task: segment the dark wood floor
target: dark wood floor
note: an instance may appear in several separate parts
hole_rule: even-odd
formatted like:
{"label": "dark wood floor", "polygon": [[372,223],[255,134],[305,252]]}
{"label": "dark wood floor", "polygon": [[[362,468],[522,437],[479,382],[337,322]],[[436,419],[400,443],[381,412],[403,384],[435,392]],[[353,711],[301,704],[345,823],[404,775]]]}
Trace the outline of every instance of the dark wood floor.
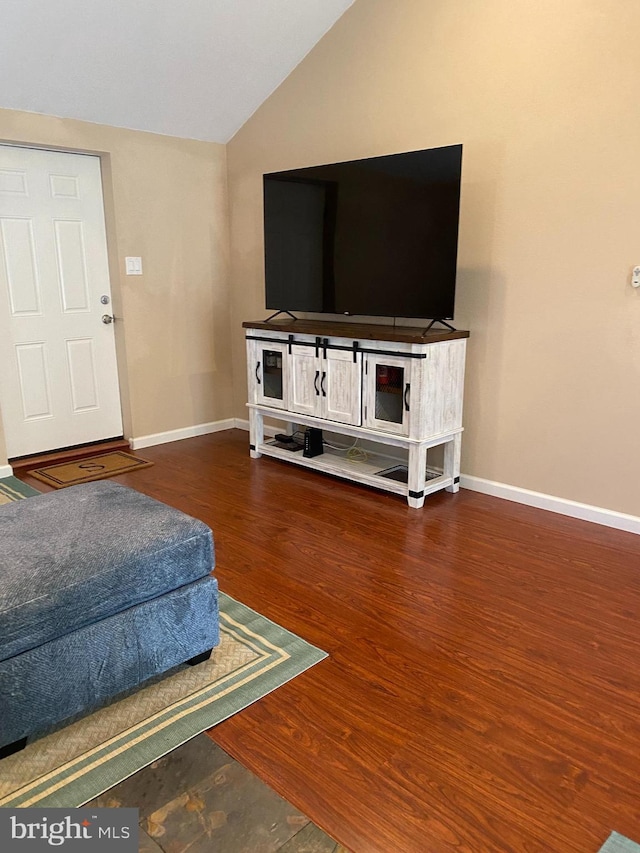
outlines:
{"label": "dark wood floor", "polygon": [[217,550],[217,574],[223,590],[329,652],[330,658],[209,732],[212,739],[354,853],[595,853],[613,829],[640,842],[640,537],[465,491],[428,497],[424,510],[412,510],[399,498],[268,459],[249,460],[247,433],[231,431],[141,450],[156,466],[117,479],[204,520],[213,527]]}

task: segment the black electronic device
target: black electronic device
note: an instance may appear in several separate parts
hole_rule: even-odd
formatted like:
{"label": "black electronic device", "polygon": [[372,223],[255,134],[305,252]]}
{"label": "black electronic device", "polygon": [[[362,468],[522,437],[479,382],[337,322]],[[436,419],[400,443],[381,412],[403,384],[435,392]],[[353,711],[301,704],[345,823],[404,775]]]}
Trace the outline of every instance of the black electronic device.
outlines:
{"label": "black electronic device", "polygon": [[266,308],[278,311],[292,311],[453,320],[455,291],[461,179],[462,144],[274,173],[263,175]]}
{"label": "black electronic device", "polygon": [[295,441],[282,441],[274,440],[268,443],[274,447],[284,450],[295,452],[303,450],[303,444]]}
{"label": "black electronic device", "polygon": [[321,429],[308,427],[305,431],[304,436],[304,444],[303,457],[314,457],[323,454],[323,435]]}

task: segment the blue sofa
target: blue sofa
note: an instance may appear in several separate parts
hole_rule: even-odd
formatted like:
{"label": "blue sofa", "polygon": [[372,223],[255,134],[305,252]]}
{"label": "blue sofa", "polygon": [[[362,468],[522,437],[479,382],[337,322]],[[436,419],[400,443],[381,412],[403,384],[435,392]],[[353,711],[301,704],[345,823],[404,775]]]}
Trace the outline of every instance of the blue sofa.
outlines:
{"label": "blue sofa", "polygon": [[113,481],[99,481],[18,501],[0,508],[0,758],[24,746],[29,736],[81,712],[93,710],[139,684],[182,663],[203,661],[219,641],[217,580],[213,577],[214,553],[212,532],[204,523]]}

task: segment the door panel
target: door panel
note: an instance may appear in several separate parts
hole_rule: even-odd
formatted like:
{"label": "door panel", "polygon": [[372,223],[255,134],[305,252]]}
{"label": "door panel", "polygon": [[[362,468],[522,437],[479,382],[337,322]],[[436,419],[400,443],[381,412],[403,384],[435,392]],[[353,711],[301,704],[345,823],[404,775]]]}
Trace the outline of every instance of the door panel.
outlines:
{"label": "door panel", "polygon": [[73,412],[78,412],[96,408],[98,404],[98,385],[95,362],[93,341],[90,339],[67,341],[67,358],[71,388]]}
{"label": "door panel", "polygon": [[321,386],[323,393],[323,416],[330,420],[346,424],[361,425],[361,365],[362,353],[356,353],[355,358],[352,352],[347,352],[339,350],[328,350],[326,358],[323,363],[323,380]]}
{"label": "door panel", "polygon": [[292,412],[314,416],[321,416],[320,381],[320,359],[316,356],[314,348],[306,346],[294,344],[291,349],[290,361],[291,365],[290,380],[291,385],[290,392],[290,403],[289,407]]}
{"label": "door panel", "polygon": [[[99,157],[0,145],[0,359],[0,403],[9,458],[123,435],[113,324],[102,323],[102,315],[112,313]],[[109,300],[106,305],[101,303],[102,296]]]}
{"label": "door panel", "polygon": [[83,232],[83,223],[76,221],[55,221],[54,225],[57,262],[63,311],[90,311],[86,264],[86,255]]}
{"label": "door panel", "polygon": [[16,317],[31,314],[39,314],[41,310],[40,289],[37,273],[32,221],[25,219],[1,218],[0,223],[0,241],[4,251],[6,282],[9,294],[11,314]]}
{"label": "door panel", "polygon": [[22,414],[25,421],[36,418],[52,417],[50,383],[47,367],[48,361],[45,344],[31,344],[17,345],[15,349],[20,393],[22,404]]}

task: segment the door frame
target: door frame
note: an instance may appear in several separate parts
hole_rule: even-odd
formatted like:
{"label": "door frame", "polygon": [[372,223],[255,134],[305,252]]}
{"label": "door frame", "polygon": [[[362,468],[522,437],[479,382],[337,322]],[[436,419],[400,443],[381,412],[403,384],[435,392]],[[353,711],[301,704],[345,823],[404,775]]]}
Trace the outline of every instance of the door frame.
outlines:
{"label": "door frame", "polygon": [[[132,434],[132,421],[123,317],[122,285],[116,235],[116,214],[111,157],[108,152],[88,149],[71,148],[4,139],[0,139],[1,144],[15,148],[30,149],[58,153],[66,153],[99,157],[106,239],[108,271],[110,283],[113,314],[116,319],[114,327],[115,346],[120,403],[124,438],[128,439]],[[8,476],[13,472],[7,455],[2,408],[2,402],[0,398],[0,476]],[[6,467],[2,463],[2,459],[6,460]],[[3,472],[8,469],[8,474]]]}

